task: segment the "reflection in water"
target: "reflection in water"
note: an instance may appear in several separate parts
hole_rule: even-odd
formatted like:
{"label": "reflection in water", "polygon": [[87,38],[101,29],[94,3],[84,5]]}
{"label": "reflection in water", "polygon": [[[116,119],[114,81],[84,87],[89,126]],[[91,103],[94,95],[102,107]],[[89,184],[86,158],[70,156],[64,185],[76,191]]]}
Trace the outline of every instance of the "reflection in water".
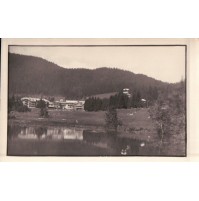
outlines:
{"label": "reflection in water", "polygon": [[42,127],[21,127],[21,129],[18,129],[17,132],[13,132],[11,128],[9,134],[22,139],[43,139],[60,140],[64,139],[79,140],[83,140],[83,129],[71,128],[66,128],[48,127],[50,128]]}
{"label": "reflection in water", "polygon": [[146,142],[135,139],[124,138],[119,136],[115,133],[95,132],[96,131],[85,130],[82,128],[70,127],[72,128],[60,127],[31,127],[9,126],[8,129],[8,152],[13,154],[19,153],[19,155],[26,155],[26,153],[36,155],[78,155],[144,155],[146,151],[145,148]]}

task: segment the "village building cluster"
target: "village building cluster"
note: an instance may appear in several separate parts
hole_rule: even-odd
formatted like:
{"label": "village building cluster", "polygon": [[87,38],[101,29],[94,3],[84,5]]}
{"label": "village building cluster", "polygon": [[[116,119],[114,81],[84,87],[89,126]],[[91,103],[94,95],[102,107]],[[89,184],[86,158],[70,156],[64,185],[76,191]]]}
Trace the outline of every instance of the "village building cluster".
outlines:
{"label": "village building cluster", "polygon": [[[50,109],[57,109],[68,110],[75,111],[77,110],[84,111],[85,100],[65,100],[62,98],[58,99],[60,100],[51,101],[45,98],[42,98],[42,102],[43,101],[45,102],[47,107]],[[36,108],[38,103],[41,99],[41,98],[29,97],[25,97],[21,98],[22,103],[28,107],[29,108]],[[129,91],[131,91],[127,88],[124,88],[122,91],[122,93],[126,95],[130,98],[133,96]],[[141,99],[142,105],[146,106],[147,104],[147,103],[146,99]]]}
{"label": "village building cluster", "polygon": [[[84,107],[85,101],[81,100],[68,100],[60,99],[59,101],[55,101],[53,102],[48,100],[44,98],[42,98],[42,101],[44,101],[49,109],[56,109],[75,110],[79,110],[84,111]],[[21,99],[22,103],[28,107],[29,108],[36,108],[38,103],[41,99],[41,98],[24,97],[22,98]]]}

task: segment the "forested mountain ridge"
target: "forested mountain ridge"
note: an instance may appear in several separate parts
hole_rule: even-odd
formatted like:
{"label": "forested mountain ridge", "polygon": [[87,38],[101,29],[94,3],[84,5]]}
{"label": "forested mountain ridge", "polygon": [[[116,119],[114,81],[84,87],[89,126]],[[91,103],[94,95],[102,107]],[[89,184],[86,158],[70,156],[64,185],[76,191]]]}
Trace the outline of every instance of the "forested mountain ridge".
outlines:
{"label": "forested mountain ridge", "polygon": [[103,67],[92,70],[80,68],[78,69],[71,69],[63,68],[55,64],[44,59],[38,57],[21,55],[17,54],[9,53],[9,94],[26,94],[30,95],[39,94],[53,96],[63,96],[67,98],[82,98],[93,95],[98,94],[108,93],[120,91],[124,88],[129,88],[131,92],[137,91],[139,90],[142,96],[142,97],[146,97],[149,91],[167,86],[169,84],[154,79],[141,74],[135,74],[129,71],[122,70],[114,68],[109,68]]}

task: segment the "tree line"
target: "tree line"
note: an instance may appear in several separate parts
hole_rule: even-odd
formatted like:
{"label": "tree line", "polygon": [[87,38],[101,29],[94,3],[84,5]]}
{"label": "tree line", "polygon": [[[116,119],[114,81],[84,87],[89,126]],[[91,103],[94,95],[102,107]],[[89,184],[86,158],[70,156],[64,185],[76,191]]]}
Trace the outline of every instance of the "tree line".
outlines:
{"label": "tree line", "polygon": [[147,98],[148,99],[144,102],[140,99],[142,99],[142,96],[139,90],[134,91],[134,92],[131,97],[128,96],[121,91],[115,95],[110,96],[110,98],[104,98],[102,99],[94,97],[89,97],[85,102],[84,109],[87,111],[101,111],[99,110],[105,111],[109,109],[107,108],[123,109],[134,108],[147,107],[151,105],[157,100],[158,96],[158,89],[155,87],[149,87]]}

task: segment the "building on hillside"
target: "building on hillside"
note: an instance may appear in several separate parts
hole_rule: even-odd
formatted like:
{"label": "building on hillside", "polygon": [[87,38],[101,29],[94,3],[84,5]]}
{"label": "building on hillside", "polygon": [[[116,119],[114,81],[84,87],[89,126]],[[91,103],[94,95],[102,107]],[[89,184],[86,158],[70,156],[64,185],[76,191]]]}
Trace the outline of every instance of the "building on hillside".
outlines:
{"label": "building on hillside", "polygon": [[48,107],[48,108],[53,109],[55,108],[55,104],[53,102],[49,102]]}
{"label": "building on hillside", "polygon": [[[41,99],[39,98],[26,97],[22,97],[24,98],[21,98],[21,100],[23,104],[24,105],[25,105],[29,108],[36,108],[37,106],[38,101],[40,101]],[[42,99],[44,101],[45,101],[45,102],[48,106],[49,104],[51,102],[46,99]]]}
{"label": "building on hillside", "polygon": [[70,100],[66,100],[65,102],[65,106],[64,109],[69,110],[82,110],[83,112],[84,108],[85,101]]}
{"label": "building on hillside", "polygon": [[77,100],[67,100],[65,101],[65,105],[64,109],[69,110],[75,110],[75,106],[79,103],[78,102]]}
{"label": "building on hillside", "polygon": [[60,101],[55,101],[54,104],[54,108],[59,109],[61,109],[61,106]]}
{"label": "building on hillside", "polygon": [[131,97],[131,93],[130,95],[129,90],[128,88],[124,88],[123,90],[123,94],[128,95],[126,96]]}
{"label": "building on hillside", "polygon": [[60,99],[59,103],[60,109],[67,109],[65,108],[66,106],[66,101],[65,101],[62,99]]}
{"label": "building on hillside", "polygon": [[47,105],[48,103],[49,105],[50,101],[44,98],[42,98],[43,102],[44,100]]}
{"label": "building on hillside", "polygon": [[79,110],[84,111],[84,107],[85,101],[78,101],[78,102],[75,106],[75,110]]}
{"label": "building on hillside", "polygon": [[29,108],[35,108],[37,104],[37,101],[41,100],[38,98],[22,97],[24,98],[21,98],[21,100],[23,104],[24,105],[25,105]]}
{"label": "building on hillside", "polygon": [[[44,101],[45,101],[47,107],[51,109],[58,109],[75,110],[84,110],[84,107],[85,101],[71,100],[67,100],[65,101],[62,99],[59,101],[52,102],[46,99],[41,99]],[[39,98],[23,97],[21,100],[23,104],[27,106],[29,108],[36,108],[37,106],[38,101],[42,100]]]}
{"label": "building on hillside", "polygon": [[146,99],[141,99],[141,107],[148,107],[148,103]]}

